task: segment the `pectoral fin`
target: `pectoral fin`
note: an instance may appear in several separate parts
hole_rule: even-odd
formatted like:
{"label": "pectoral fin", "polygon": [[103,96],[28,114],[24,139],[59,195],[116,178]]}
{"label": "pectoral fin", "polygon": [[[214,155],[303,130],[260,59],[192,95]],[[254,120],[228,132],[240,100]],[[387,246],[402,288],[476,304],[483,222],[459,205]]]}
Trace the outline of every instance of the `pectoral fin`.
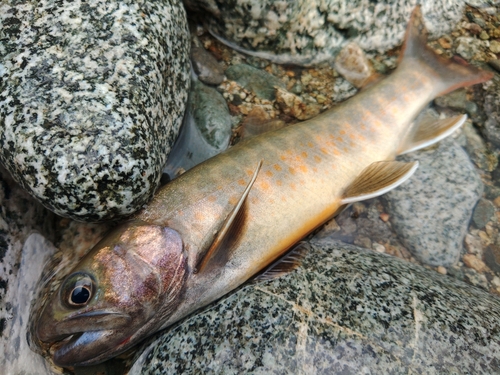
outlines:
{"label": "pectoral fin", "polygon": [[414,173],[418,166],[418,162],[413,162],[409,163],[394,161],[382,161],[373,163],[363,170],[363,171],[345,190],[341,200],[341,204],[347,204],[376,197],[381,195],[395,188],[408,179]]}
{"label": "pectoral fin", "polygon": [[398,151],[398,154],[404,154],[424,148],[436,143],[450,135],[461,126],[467,118],[466,114],[453,117],[437,120],[429,117],[425,118],[420,122],[415,125],[415,129]]}
{"label": "pectoral fin", "polygon": [[297,244],[289,251],[252,280],[252,282],[259,283],[257,282],[273,280],[282,276],[298,268],[301,264],[304,258],[309,251],[310,247],[309,242],[302,241]]}
{"label": "pectoral fin", "polygon": [[195,273],[202,272],[211,261],[216,258],[220,258],[218,252],[226,250],[224,245],[231,228],[237,221],[238,215],[242,209],[246,199],[257,177],[263,162],[260,161],[252,177],[237,203],[230,212],[217,231],[213,240],[210,246],[200,259],[197,264],[195,271]]}

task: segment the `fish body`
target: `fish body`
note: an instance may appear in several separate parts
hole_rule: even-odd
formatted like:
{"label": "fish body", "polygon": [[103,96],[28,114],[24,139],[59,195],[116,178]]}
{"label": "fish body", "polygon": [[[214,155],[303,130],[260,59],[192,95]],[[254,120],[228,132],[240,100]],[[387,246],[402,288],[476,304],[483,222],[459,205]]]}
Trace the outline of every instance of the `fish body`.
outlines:
{"label": "fish body", "polygon": [[438,126],[412,125],[417,115],[436,96],[456,88],[484,81],[491,75],[459,61],[444,60],[425,47],[426,34],[421,20],[420,9],[416,7],[408,28],[403,58],[393,74],[367,88],[348,101],[310,120],[243,141],[225,152],[195,167],[160,189],[152,201],[131,219],[111,232],[77,265],[34,322],[38,345],[50,344],[55,363],[63,366],[99,363],[122,352],[145,337],[173,323],[226,294],[278,259],[302,238],[329,219],[345,204],[383,194],[408,178],[417,167],[416,163],[393,162],[395,155],[423,147],[444,137],[463,123],[464,116],[442,121]]}

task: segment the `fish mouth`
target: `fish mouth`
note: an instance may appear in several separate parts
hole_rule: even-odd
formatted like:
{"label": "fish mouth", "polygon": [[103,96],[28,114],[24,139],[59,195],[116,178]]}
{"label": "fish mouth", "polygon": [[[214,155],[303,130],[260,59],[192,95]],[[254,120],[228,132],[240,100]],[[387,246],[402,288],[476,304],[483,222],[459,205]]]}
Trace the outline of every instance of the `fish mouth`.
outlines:
{"label": "fish mouth", "polygon": [[[107,356],[109,351],[117,349],[111,345],[111,350],[109,346],[113,341],[111,336],[117,332],[113,330],[100,330],[95,331],[79,332],[70,334],[58,341],[51,344],[49,350],[53,360],[56,365],[63,367],[82,365],[90,365],[99,362],[102,356]],[[125,339],[121,341],[128,341]]]}
{"label": "fish mouth", "polygon": [[69,367],[77,365],[88,365],[101,362],[101,359],[122,348],[130,339],[131,315],[110,311],[92,311],[79,314],[54,323],[51,313],[41,318],[38,324],[37,336],[41,345],[45,347],[55,364],[62,367]]}

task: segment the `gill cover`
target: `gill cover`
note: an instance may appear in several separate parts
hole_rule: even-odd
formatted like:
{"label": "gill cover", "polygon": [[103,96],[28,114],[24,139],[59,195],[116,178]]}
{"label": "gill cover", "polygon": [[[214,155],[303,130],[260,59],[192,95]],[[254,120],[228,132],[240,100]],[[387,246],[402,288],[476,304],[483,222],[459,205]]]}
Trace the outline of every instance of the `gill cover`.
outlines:
{"label": "gill cover", "polygon": [[36,321],[36,334],[39,346],[48,345],[54,362],[61,366],[87,365],[97,363],[124,351],[156,330],[164,319],[174,311],[184,286],[187,264],[180,235],[173,229],[133,221],[119,226],[94,247],[69,274],[56,292],[52,295]]}

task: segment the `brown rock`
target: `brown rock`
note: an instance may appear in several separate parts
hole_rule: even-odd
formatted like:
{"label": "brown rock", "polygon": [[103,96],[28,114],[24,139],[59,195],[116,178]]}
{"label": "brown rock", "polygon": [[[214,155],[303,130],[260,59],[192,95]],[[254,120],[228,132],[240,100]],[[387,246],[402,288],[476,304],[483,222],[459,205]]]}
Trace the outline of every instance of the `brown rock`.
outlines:
{"label": "brown rock", "polygon": [[486,271],[488,269],[485,263],[474,255],[469,253],[464,255],[462,260],[467,267],[475,270],[481,273]]}

